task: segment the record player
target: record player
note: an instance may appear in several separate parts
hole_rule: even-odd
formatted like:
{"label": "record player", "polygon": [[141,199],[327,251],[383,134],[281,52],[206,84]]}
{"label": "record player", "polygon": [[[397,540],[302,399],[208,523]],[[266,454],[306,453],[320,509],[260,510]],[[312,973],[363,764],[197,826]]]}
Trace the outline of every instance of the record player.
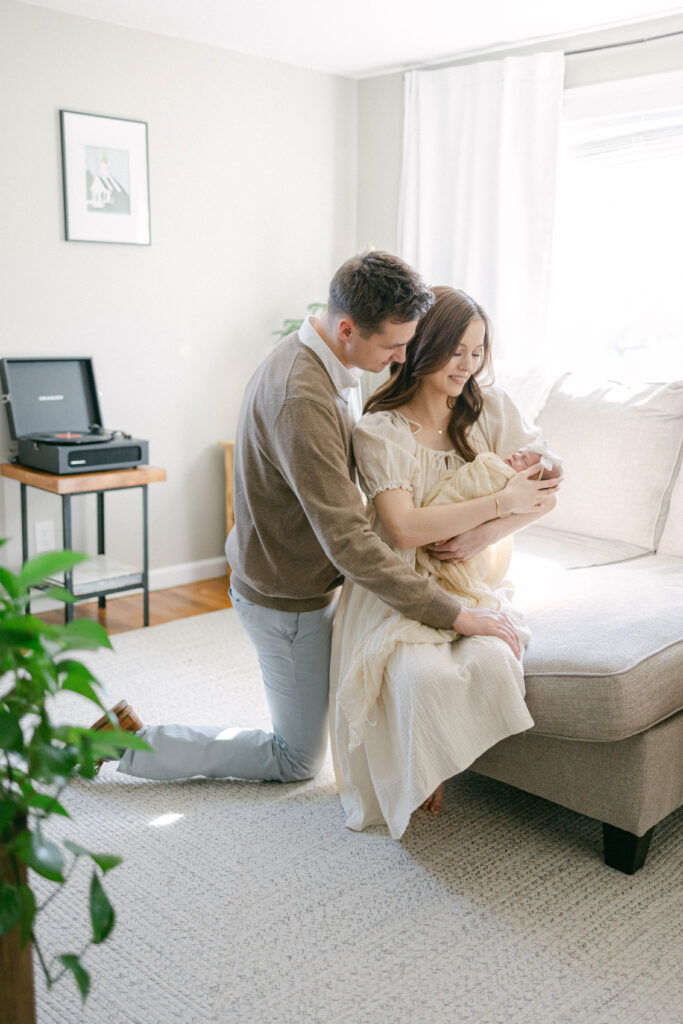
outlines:
{"label": "record player", "polygon": [[38,359],[8,358],[0,359],[1,398],[6,410],[10,435],[19,447],[16,461],[23,465],[59,475],[135,467],[148,461],[148,442],[133,438],[122,430],[103,430],[92,359],[77,357]]}

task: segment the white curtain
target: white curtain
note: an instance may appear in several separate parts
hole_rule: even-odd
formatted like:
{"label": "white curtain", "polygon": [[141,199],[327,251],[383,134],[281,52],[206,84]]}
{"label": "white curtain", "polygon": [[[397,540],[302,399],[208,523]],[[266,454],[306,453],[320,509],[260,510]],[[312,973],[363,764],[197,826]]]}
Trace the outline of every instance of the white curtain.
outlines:
{"label": "white curtain", "polygon": [[399,253],[420,271],[432,285],[447,284],[464,289],[483,305],[493,321],[496,355],[512,361],[541,359],[546,320],[559,132],[563,94],[564,54],[557,52],[480,63],[434,71],[410,72],[405,75],[404,145],[399,218]]}

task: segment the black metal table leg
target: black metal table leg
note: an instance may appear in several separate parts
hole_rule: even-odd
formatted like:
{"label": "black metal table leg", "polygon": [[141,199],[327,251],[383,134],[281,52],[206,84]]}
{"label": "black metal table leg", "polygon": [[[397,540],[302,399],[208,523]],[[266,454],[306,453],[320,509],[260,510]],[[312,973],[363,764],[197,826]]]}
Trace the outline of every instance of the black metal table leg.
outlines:
{"label": "black metal table leg", "polygon": [[149,624],[149,555],[148,532],[148,484],[143,484],[142,489],[143,519],[143,624],[146,628]]}
{"label": "black metal table leg", "polygon": [[[105,555],[105,527],[104,504],[104,492],[100,490],[97,494],[97,524],[98,546],[98,555]],[[106,608],[106,595],[102,595],[98,597],[98,607],[102,609]]]}
{"label": "black metal table leg", "polygon": [[[21,521],[22,543],[22,564],[28,560],[29,549],[28,540],[28,525],[27,502],[27,485],[23,483],[20,484],[21,507]],[[26,612],[30,615],[30,601],[26,606]]]}
{"label": "black metal table leg", "polygon": [[[72,550],[72,527],[71,504],[71,495],[67,494],[62,494],[62,517],[63,539],[63,550]],[[74,620],[74,607],[73,603],[65,603],[65,624]],[[65,572],[65,588],[71,593],[73,593],[73,570],[69,570]]]}

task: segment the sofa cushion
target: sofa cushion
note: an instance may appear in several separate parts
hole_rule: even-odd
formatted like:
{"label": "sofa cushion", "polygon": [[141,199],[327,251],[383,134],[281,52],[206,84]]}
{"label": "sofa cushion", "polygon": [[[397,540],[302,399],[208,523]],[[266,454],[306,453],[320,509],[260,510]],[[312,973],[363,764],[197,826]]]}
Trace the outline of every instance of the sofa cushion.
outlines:
{"label": "sofa cushion", "polygon": [[668,514],[658,549],[658,553],[683,557],[683,465],[681,465],[672,493]]}
{"label": "sofa cushion", "polygon": [[534,565],[533,572],[525,575],[524,556],[516,552],[511,571],[517,590],[515,603],[526,616],[532,635],[524,660],[528,706],[538,732],[563,738],[604,741],[620,740],[650,727],[683,708],[683,559],[652,554],[616,564],[567,571],[549,563],[545,575]]}
{"label": "sofa cushion", "polygon": [[571,569],[602,565],[621,561],[652,553],[646,549],[634,545],[546,528],[542,525],[535,525],[515,535],[515,552],[520,552],[529,557],[524,561],[528,572],[535,564],[543,573],[547,568],[548,563],[553,563],[560,568]]}
{"label": "sofa cushion", "polygon": [[661,533],[683,435],[683,383],[626,385],[609,382],[595,383],[567,373],[555,383],[537,420],[552,448],[565,458],[564,470],[565,480],[556,509],[543,520],[544,527],[633,545],[651,551],[655,549]]}
{"label": "sofa cushion", "polygon": [[553,372],[546,364],[528,363],[521,368],[518,360],[508,360],[495,357],[494,361],[495,381],[508,393],[529,423],[534,423],[546,402],[549,394],[557,379],[557,372]]}

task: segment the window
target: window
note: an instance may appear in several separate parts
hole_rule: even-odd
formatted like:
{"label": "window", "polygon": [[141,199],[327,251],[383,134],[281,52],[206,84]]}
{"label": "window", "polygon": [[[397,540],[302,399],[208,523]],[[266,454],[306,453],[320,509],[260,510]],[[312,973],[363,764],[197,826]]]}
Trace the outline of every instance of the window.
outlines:
{"label": "window", "polygon": [[683,73],[672,73],[567,90],[563,114],[550,295],[548,355],[558,369],[586,370],[623,379],[634,378],[657,380],[683,377]]}

